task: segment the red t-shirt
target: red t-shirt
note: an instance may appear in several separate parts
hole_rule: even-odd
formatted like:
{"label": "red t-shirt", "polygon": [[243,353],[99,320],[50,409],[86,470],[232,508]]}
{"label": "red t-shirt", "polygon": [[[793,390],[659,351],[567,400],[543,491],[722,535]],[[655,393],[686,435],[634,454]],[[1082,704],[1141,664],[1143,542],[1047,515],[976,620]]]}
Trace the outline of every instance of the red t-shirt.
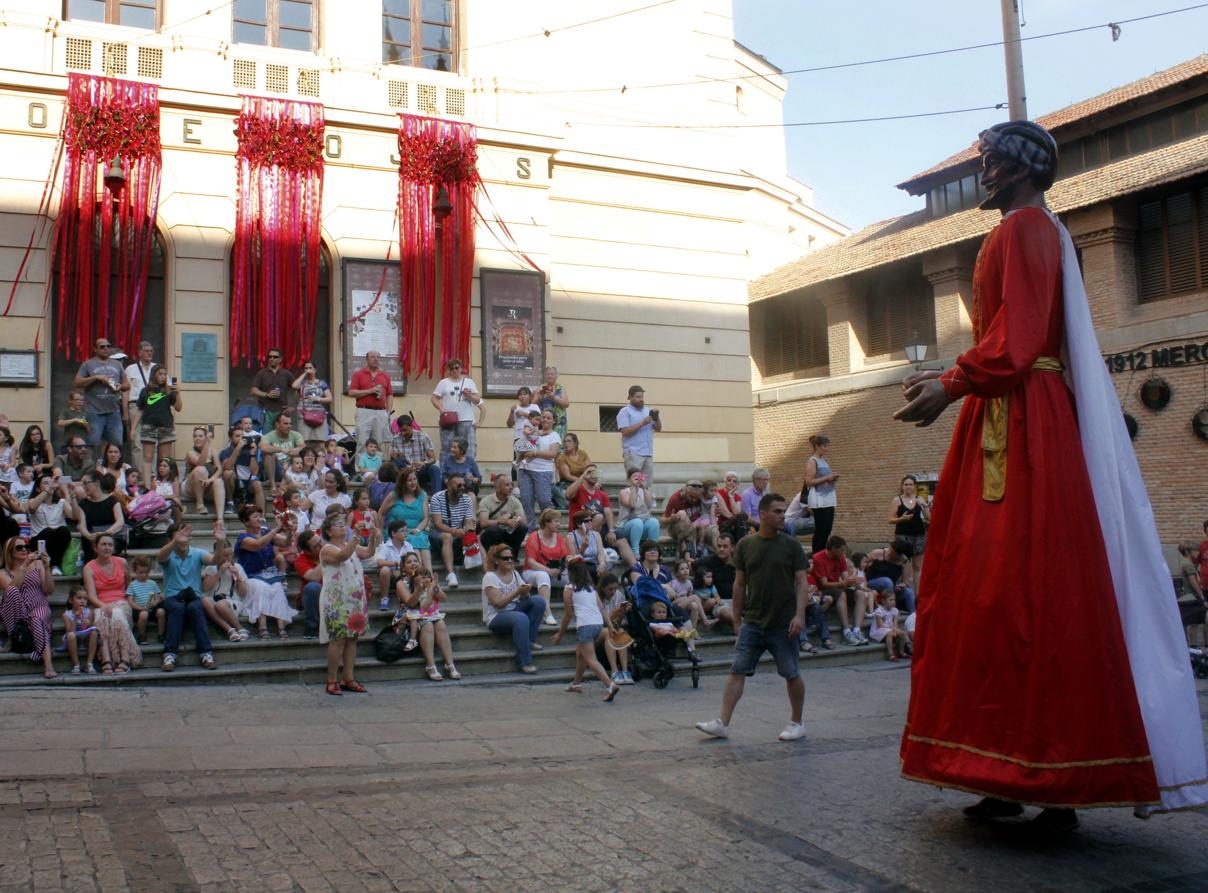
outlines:
{"label": "red t-shirt", "polygon": [[389,375],[381,369],[374,375],[367,367],[354,372],[350,384],[350,390],[365,390],[370,389],[379,384],[383,386],[383,397],[379,398],[372,395],[367,395],[356,398],[356,407],[379,409],[386,409],[392,393],[392,385]]}
{"label": "red t-shirt", "polygon": [[834,560],[826,550],[821,550],[813,555],[812,573],[819,583],[824,579],[832,581],[838,581],[846,575],[846,558],[841,555]]}
{"label": "red t-shirt", "polygon": [[527,536],[524,544],[526,559],[531,558],[539,563],[548,567],[554,562],[563,561],[571,554],[566,541],[561,535],[557,536],[555,546],[548,547],[540,541],[539,531],[534,531]]}
{"label": "red t-shirt", "polygon": [[1199,569],[1201,586],[1204,591],[1208,593],[1208,539],[1206,539],[1198,546],[1199,556]]}
{"label": "red t-shirt", "polygon": [[703,499],[695,503],[690,503],[679,489],[669,497],[665,507],[664,517],[670,517],[680,511],[685,511],[689,519],[694,521],[705,513],[706,505]]}
{"label": "red t-shirt", "polygon": [[581,484],[570,504],[570,510],[569,514],[571,518],[578,512],[583,510],[602,513],[604,509],[611,508],[611,501],[607,494],[601,487],[589,494]]}
{"label": "red t-shirt", "polygon": [[294,562],[295,573],[301,578],[305,579],[305,574],[318,566],[317,562],[305,553],[300,553]]}

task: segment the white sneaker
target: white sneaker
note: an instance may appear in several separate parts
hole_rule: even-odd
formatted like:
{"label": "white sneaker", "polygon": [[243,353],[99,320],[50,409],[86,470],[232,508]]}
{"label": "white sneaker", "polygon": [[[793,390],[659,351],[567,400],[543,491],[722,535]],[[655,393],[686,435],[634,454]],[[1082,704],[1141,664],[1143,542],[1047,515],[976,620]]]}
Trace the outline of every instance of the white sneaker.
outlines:
{"label": "white sneaker", "polygon": [[446,578],[446,586],[450,588],[459,587],[459,582],[455,573],[449,572]]}
{"label": "white sneaker", "polygon": [[846,629],[843,633],[843,640],[845,644],[852,646],[860,645],[859,640],[853,629]]}
{"label": "white sneaker", "polygon": [[708,721],[698,722],[694,725],[699,731],[711,737],[718,738],[727,738],[729,730],[727,725],[719,718]]}
{"label": "white sneaker", "polygon": [[551,614],[546,615],[542,622],[544,626],[555,627],[559,627],[559,621]]}
{"label": "white sneaker", "polygon": [[791,741],[800,739],[806,737],[806,729],[804,725],[800,723],[790,721],[779,735],[777,740],[784,741]]}

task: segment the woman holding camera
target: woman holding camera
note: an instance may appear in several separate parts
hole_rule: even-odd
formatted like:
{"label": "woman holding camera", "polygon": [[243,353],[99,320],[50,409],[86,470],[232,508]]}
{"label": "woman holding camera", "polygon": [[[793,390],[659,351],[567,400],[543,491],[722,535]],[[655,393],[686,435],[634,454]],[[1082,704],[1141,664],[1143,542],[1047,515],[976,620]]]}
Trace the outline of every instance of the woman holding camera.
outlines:
{"label": "woman holding camera", "polygon": [[152,370],[148,385],[140,392],[137,403],[140,413],[140,439],[143,457],[143,481],[149,485],[160,459],[173,459],[173,445],[176,441],[174,413],[182,409],[181,395],[174,379],[170,379],[166,367],[157,364]]}

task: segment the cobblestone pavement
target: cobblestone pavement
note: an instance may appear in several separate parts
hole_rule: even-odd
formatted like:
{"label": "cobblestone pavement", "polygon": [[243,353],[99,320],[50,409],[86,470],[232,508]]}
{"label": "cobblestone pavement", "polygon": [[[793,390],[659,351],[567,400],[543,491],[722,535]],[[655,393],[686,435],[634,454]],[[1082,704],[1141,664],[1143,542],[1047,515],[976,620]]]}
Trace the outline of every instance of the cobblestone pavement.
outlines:
{"label": "cobblestone pavement", "polygon": [[703,741],[691,722],[715,716],[722,679],[706,676],[697,692],[677,678],[664,692],[638,685],[605,706],[593,685],[577,696],[552,686],[414,688],[378,683],[367,697],[330,698],[315,685],[5,694],[0,706],[0,892],[235,891],[688,891],[919,890],[956,891],[1202,891],[1208,888],[1208,814],[1184,814],[1139,821],[1123,810],[1084,812],[1082,831],[1058,841],[1031,842],[1014,828],[970,825],[958,813],[972,798],[899,780],[896,751],[909,681],[905,668],[866,665],[807,672],[807,740],[787,745],[774,741],[787,713],[781,680],[764,673],[749,684],[729,741]]}

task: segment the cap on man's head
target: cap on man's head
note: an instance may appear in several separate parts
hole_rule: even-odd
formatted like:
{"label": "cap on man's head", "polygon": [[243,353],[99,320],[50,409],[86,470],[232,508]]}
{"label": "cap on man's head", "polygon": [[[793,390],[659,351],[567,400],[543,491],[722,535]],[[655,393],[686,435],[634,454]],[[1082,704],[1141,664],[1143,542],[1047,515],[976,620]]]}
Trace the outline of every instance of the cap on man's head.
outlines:
{"label": "cap on man's head", "polygon": [[687,481],[685,487],[692,489],[703,489],[703,483],[699,480],[694,479]]}
{"label": "cap on man's head", "polygon": [[631,385],[628,391],[628,395],[631,399],[635,394],[644,393],[644,387],[640,385]]}

